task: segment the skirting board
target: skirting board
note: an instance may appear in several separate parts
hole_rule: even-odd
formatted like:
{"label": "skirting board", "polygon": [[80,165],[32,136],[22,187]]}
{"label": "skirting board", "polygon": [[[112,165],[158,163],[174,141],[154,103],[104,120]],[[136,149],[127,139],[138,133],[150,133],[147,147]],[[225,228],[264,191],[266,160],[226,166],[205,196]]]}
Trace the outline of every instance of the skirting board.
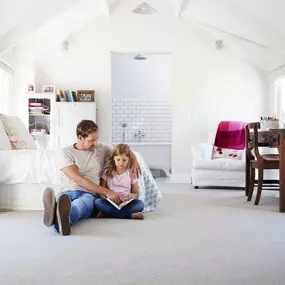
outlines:
{"label": "skirting board", "polygon": [[191,184],[191,175],[185,174],[172,174],[171,177],[171,183],[176,183]]}

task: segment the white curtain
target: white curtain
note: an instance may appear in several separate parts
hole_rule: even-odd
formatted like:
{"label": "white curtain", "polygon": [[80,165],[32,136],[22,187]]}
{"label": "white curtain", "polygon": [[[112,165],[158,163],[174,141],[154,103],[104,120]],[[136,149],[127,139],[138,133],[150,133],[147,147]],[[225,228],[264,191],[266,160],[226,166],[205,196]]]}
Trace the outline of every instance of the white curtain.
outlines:
{"label": "white curtain", "polygon": [[11,97],[10,98],[12,91],[11,89],[12,75],[0,68],[0,113],[8,114],[9,112],[9,104]]}
{"label": "white curtain", "polygon": [[275,91],[275,108],[277,116],[279,119],[279,123],[280,127],[283,127],[285,122],[285,77],[281,77],[275,81],[274,88],[275,88],[274,93]]}

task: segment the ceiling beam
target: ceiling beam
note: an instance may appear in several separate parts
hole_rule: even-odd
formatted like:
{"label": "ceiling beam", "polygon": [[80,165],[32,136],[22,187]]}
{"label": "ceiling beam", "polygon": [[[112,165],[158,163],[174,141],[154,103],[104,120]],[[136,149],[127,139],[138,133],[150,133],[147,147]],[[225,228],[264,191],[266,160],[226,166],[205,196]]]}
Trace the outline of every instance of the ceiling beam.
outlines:
{"label": "ceiling beam", "polygon": [[[24,60],[31,62],[47,53],[53,51],[60,46],[63,41],[68,39],[69,36],[79,31],[99,16],[104,15],[105,9],[103,6],[105,0],[100,1],[88,0],[80,0],[57,16],[41,27],[34,33],[18,44],[16,51],[17,57],[21,58],[22,62]],[[83,15],[80,17],[77,15]],[[69,48],[72,48],[71,44]]]}
{"label": "ceiling beam", "polygon": [[269,69],[269,73],[275,72],[276,71],[284,67],[285,65],[285,64],[281,64],[283,65],[280,65],[270,70]]}
{"label": "ceiling beam", "polygon": [[175,18],[179,18],[182,12],[185,11],[189,3],[189,0],[175,0],[174,7],[174,16]]}
{"label": "ceiling beam", "polygon": [[230,4],[228,0],[219,0],[218,3],[225,9],[224,12],[230,14],[233,20],[239,23],[239,30],[234,31],[230,28],[225,28],[224,31],[227,30],[227,32],[232,32],[233,34],[237,34],[242,37],[250,39],[255,42],[259,43],[267,47],[271,47],[278,46],[279,40],[283,41],[284,37],[279,34],[277,35],[277,31],[271,28],[268,24],[258,17],[258,14],[254,14],[248,10],[244,8],[237,3],[230,2]]}
{"label": "ceiling beam", "polygon": [[50,0],[47,5],[45,5],[38,11],[34,11],[32,16],[26,18],[24,22],[21,23],[16,27],[9,32],[3,37],[1,38],[0,45],[0,55],[14,46],[23,39],[30,34],[36,31],[40,27],[45,24],[51,19],[55,17],[70,6],[77,2],[81,0],[63,0],[59,1],[55,0]]}
{"label": "ceiling beam", "polygon": [[242,40],[247,42],[258,46],[263,48],[268,49],[270,48],[270,45],[255,41],[251,39],[247,38],[244,37],[237,34],[232,33],[221,29],[211,25],[198,21],[194,21],[194,23],[197,23],[199,25],[203,26],[203,27],[211,29],[223,34]]}
{"label": "ceiling beam", "polygon": [[0,55],[6,50],[17,44],[28,44],[31,42],[38,56],[46,51],[52,50],[53,48],[64,40],[73,33],[77,32],[87,24],[98,16],[104,14],[105,12],[104,4],[105,0],[65,0],[58,1],[56,0],[51,1],[64,2],[74,2],[55,16],[49,18],[49,20],[41,24],[38,21],[38,25],[32,29],[30,27],[31,23],[23,30],[19,27],[11,33],[5,40],[0,42]]}
{"label": "ceiling beam", "polygon": [[110,15],[110,7],[111,3],[110,5],[110,0],[104,0],[104,5],[103,3],[104,7],[104,11],[105,10],[107,15]]}
{"label": "ceiling beam", "polygon": [[[221,32],[211,29],[207,26],[199,24],[197,21],[189,21],[193,30],[192,34],[196,34],[197,38],[206,46],[213,49],[216,48],[215,44],[218,39],[223,39],[222,49],[239,57],[247,61],[251,65],[265,72],[268,66],[259,60],[259,55],[267,53],[269,51],[263,47],[262,48],[258,47],[257,49],[255,45],[248,46],[245,48],[244,44],[240,43],[240,41],[233,40],[229,41],[224,40]],[[248,47],[249,49],[251,52],[248,51]]]}
{"label": "ceiling beam", "polygon": [[13,74],[13,71],[11,67],[9,66],[4,62],[0,59],[0,69],[2,69],[10,74]]}
{"label": "ceiling beam", "polygon": [[105,0],[107,13],[110,15],[113,13],[116,7],[119,3],[120,2],[122,1],[120,0]]}

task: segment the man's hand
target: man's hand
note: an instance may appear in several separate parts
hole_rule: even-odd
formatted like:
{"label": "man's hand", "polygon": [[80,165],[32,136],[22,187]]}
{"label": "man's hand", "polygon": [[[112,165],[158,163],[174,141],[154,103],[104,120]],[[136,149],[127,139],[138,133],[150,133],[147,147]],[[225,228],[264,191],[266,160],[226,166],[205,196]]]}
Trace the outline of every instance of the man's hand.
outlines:
{"label": "man's hand", "polygon": [[138,178],[141,174],[141,169],[139,163],[137,161],[136,157],[132,151],[131,152],[130,157],[131,155],[130,164],[130,174],[134,173]]}
{"label": "man's hand", "polygon": [[106,192],[106,196],[116,203],[116,204],[120,204],[121,200],[118,194],[115,192],[108,189],[107,194]]}
{"label": "man's hand", "polygon": [[136,160],[133,162],[132,160],[130,170],[131,175],[133,172],[138,178],[141,174],[141,170],[140,166]]}

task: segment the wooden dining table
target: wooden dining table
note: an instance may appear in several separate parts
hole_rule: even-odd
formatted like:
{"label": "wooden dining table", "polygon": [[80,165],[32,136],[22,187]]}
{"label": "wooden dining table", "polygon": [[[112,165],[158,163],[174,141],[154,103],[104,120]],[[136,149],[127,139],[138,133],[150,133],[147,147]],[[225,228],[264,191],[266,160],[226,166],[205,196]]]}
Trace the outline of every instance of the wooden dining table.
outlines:
{"label": "wooden dining table", "polygon": [[[285,129],[272,129],[268,130],[258,130],[258,146],[265,147],[278,148],[280,157],[279,170],[279,184],[280,188],[279,201],[279,211],[285,213]],[[249,188],[250,166],[250,161],[247,155],[246,158],[246,182],[245,193],[248,197]],[[274,180],[271,181],[274,182]]]}

